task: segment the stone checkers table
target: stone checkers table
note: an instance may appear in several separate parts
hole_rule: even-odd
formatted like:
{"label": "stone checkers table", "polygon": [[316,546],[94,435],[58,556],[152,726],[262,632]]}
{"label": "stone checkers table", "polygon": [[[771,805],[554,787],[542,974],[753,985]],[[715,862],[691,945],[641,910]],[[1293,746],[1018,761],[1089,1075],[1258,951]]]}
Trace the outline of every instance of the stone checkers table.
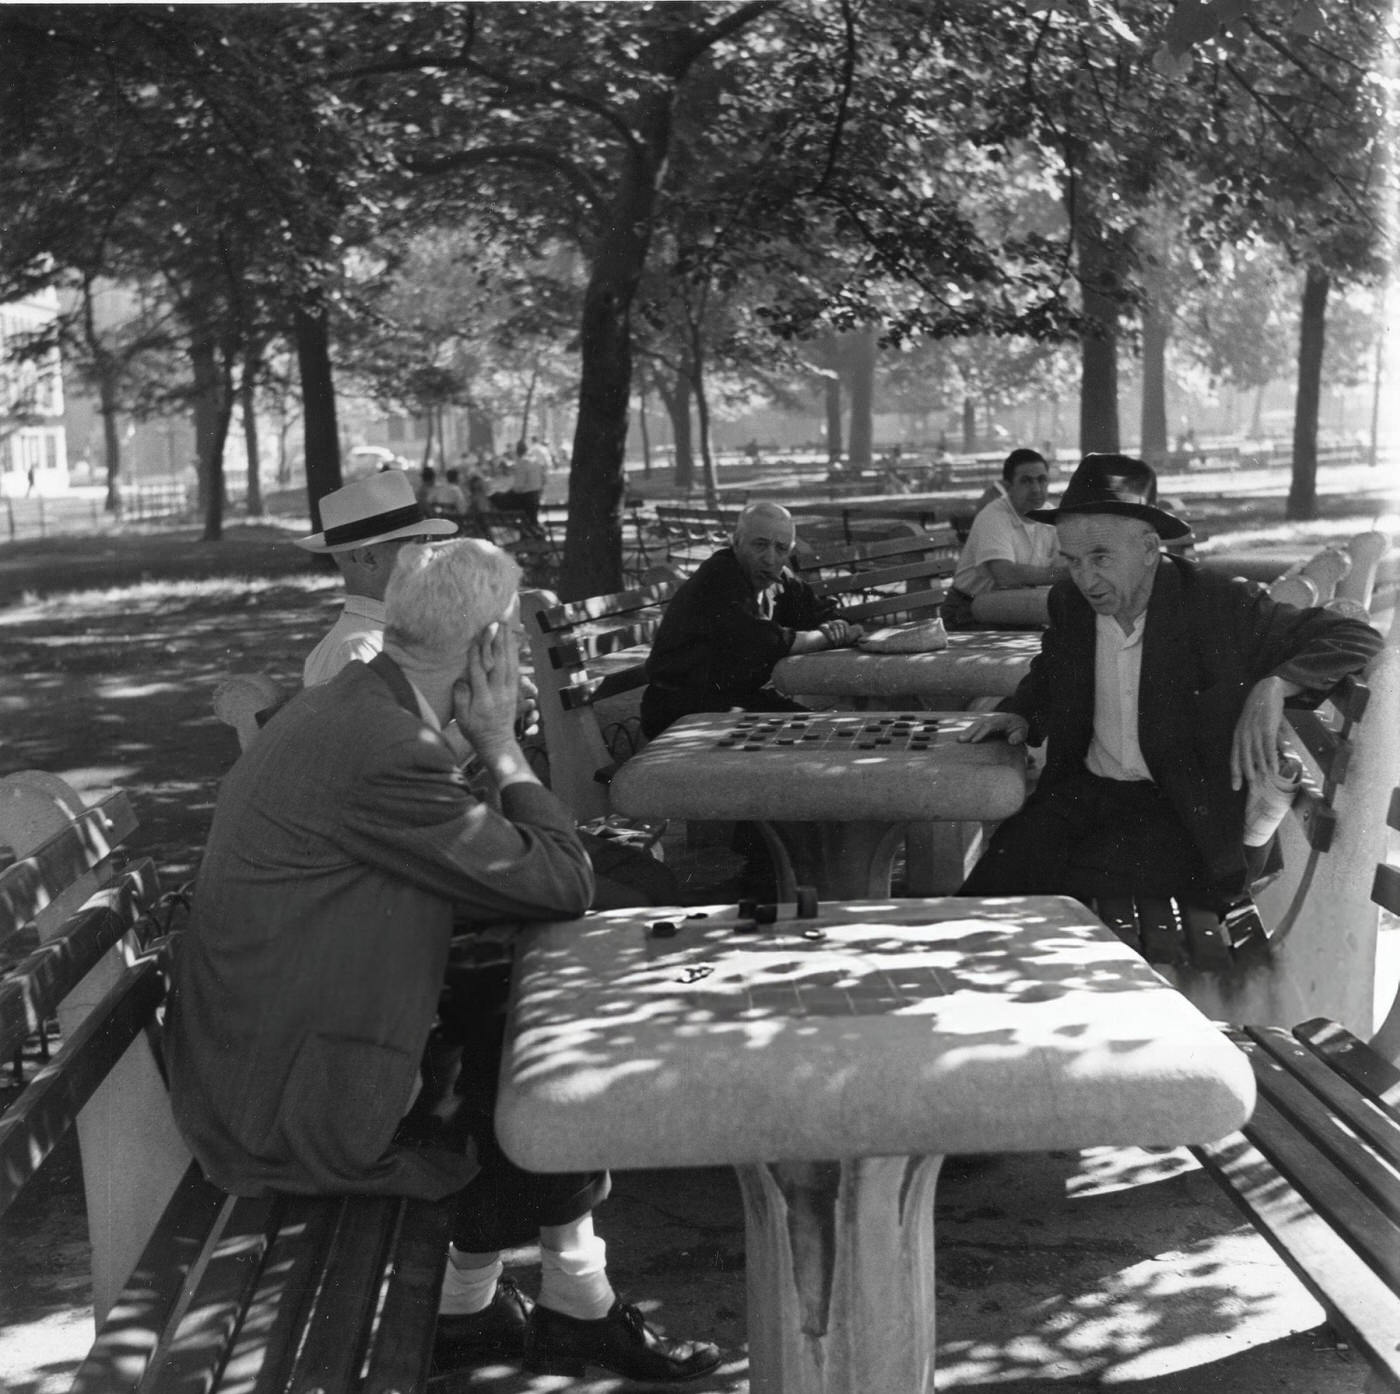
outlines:
{"label": "stone checkers table", "polygon": [[1255,1088],[1246,1056],[1083,907],[1064,897],[879,901],[824,905],[808,920],[781,904],[771,925],[737,920],[732,907],[612,912],[522,932],[497,1116],[500,1142],[517,1164],[541,1171],[736,1165],[746,1213],[749,1358],[751,1394],[933,1394],[935,1349],[933,1191],[944,1154],[1203,1142],[1231,1134],[1250,1114]]}
{"label": "stone checkers table", "polygon": [[924,653],[871,652],[856,646],[791,656],[779,661],[773,671],[773,686],[790,697],[806,695],[892,700],[930,697],[955,698],[1004,697],[1013,693],[1040,649],[1039,633],[989,631],[960,631],[949,635],[947,648]]}
{"label": "stone checkers table", "polygon": [[[630,817],[755,821],[763,828],[778,864],[780,896],[792,900],[797,882],[810,882],[825,897],[888,896],[892,860],[907,823],[999,821],[1019,809],[1025,798],[1025,748],[996,740],[964,745],[956,736],[978,718],[965,712],[870,712],[858,713],[705,714],[682,718],[621,767],[610,786],[613,809]],[[944,869],[941,884],[960,885],[961,867]]]}

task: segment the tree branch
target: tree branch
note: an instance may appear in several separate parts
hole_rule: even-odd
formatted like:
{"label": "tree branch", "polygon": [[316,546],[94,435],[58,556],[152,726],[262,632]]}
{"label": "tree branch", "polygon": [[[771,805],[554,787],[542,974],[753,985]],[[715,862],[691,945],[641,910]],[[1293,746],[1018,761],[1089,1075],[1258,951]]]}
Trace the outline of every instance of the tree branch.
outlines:
{"label": "tree branch", "polygon": [[416,174],[437,175],[494,163],[505,164],[514,163],[539,166],[560,175],[589,206],[592,212],[600,215],[608,204],[602,192],[578,165],[554,151],[524,142],[483,146],[439,156],[400,156],[398,162],[404,169]]}

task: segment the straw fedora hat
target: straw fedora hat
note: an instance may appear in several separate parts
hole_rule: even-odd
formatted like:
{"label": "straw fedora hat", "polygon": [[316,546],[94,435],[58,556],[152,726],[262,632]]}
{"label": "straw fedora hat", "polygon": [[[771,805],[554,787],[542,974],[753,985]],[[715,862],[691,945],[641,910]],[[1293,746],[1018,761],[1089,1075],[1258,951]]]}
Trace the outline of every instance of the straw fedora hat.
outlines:
{"label": "straw fedora hat", "polygon": [[370,544],[417,536],[448,536],[457,533],[457,525],[446,518],[427,518],[405,474],[397,469],[377,473],[327,494],[319,501],[323,531],[295,540],[298,546],[315,553],[337,553]]}

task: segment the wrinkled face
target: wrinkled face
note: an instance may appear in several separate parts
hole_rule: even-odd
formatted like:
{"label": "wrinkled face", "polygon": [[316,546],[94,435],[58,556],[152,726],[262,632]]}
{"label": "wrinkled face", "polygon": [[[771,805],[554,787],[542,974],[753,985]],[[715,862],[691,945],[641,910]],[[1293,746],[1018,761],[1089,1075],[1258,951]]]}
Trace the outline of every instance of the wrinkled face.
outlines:
{"label": "wrinkled face", "polygon": [[790,518],[761,515],[744,520],[736,536],[732,547],[745,575],[756,591],[767,588],[777,581],[792,552],[795,539],[795,526]]}
{"label": "wrinkled face", "polygon": [[1012,478],[1006,485],[1007,497],[1017,513],[1023,517],[1031,511],[1043,507],[1048,497],[1049,475],[1047,465],[1041,461],[1033,461],[1016,465]]}
{"label": "wrinkled face", "polygon": [[1129,623],[1146,609],[1161,552],[1157,534],[1145,521],[1109,514],[1062,514],[1056,524],[1059,554],[1069,568],[1071,579],[1097,613]]}

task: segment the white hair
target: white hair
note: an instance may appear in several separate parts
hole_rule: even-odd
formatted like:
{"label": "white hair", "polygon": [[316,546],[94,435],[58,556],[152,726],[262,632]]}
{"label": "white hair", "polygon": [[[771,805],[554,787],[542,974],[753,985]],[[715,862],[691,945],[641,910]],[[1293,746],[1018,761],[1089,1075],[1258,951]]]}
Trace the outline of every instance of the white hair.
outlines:
{"label": "white hair", "polygon": [[520,567],[511,556],[490,542],[478,539],[455,539],[437,543],[412,545],[401,550],[385,596],[385,646],[430,664],[465,652],[483,628],[503,617],[515,596],[521,576]]}

